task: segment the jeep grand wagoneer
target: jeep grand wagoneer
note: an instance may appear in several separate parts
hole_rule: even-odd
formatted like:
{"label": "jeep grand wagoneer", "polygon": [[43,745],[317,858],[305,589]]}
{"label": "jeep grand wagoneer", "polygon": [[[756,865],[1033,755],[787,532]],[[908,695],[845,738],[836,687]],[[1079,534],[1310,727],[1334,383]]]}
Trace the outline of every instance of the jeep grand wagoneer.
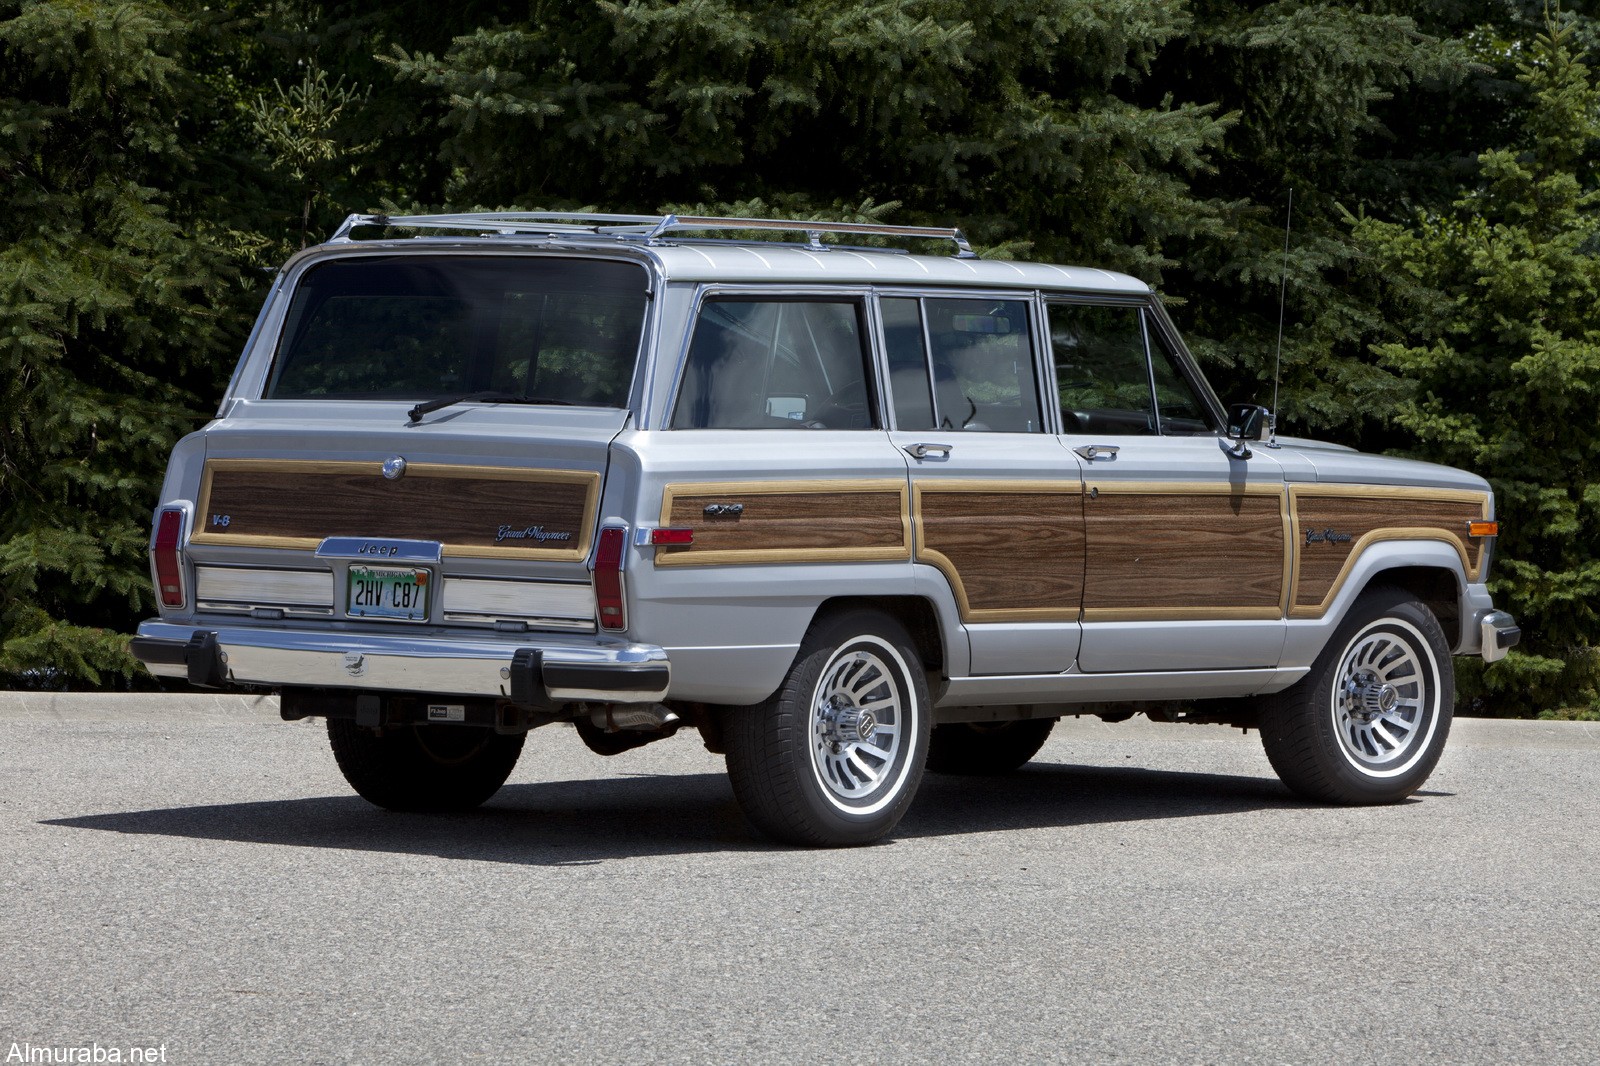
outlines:
{"label": "jeep grand wagoneer", "polygon": [[[1030,760],[1061,715],[1150,716],[1259,728],[1274,768],[1296,794],[1337,803],[1393,802],[1415,791],[1437,763],[1453,713],[1452,655],[1502,656],[1519,632],[1484,589],[1496,532],[1493,496],[1478,476],[1302,440],[1263,441],[1264,409],[1220,406],[1149,287],[1105,270],[977,259],[957,230],[722,219],[512,214],[350,219],[331,240],[290,260],[272,289],[215,421],[176,446],[155,518],[150,554],[161,608],[132,644],[152,672],[212,688],[273,688],[286,719],[325,716],[334,756],[357,793],[403,811],[478,806],[506,781],[530,729],[570,722],[594,751],[610,755],[691,727],[726,760],[737,797],[754,826],[783,841],[849,845],[883,837],[908,809],[923,772],[1002,773]],[[849,240],[943,243],[952,255],[844,246]]]}

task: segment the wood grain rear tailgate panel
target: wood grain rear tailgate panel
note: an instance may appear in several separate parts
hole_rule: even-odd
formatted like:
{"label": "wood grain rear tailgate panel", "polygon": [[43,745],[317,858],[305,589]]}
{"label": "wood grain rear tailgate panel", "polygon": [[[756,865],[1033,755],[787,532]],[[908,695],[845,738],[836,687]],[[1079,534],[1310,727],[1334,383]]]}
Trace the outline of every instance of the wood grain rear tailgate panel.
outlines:
{"label": "wood grain rear tailgate panel", "polygon": [[599,473],[415,463],[396,479],[383,478],[378,462],[332,462],[292,460],[214,459],[207,461],[201,492],[195,543],[314,549],[325,537],[385,537],[440,541],[447,556],[524,558],[579,561],[588,557],[601,482]]}

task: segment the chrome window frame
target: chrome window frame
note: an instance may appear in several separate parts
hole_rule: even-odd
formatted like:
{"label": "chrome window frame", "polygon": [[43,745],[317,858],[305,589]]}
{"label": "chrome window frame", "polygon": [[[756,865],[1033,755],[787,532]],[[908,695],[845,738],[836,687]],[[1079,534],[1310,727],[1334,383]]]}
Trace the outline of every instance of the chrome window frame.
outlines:
{"label": "chrome window frame", "polygon": [[[1029,324],[1028,337],[1032,355],[1032,373],[1035,396],[1040,412],[1040,428],[1036,431],[990,431],[1023,436],[1059,434],[1059,403],[1047,396],[1046,383],[1052,379],[1045,377],[1048,331],[1043,321],[1039,290],[1035,288],[957,287],[911,287],[898,285],[872,288],[872,304],[876,327],[874,342],[876,349],[877,372],[883,396],[883,408],[888,414],[889,430],[897,432],[941,432],[937,430],[902,429],[894,418],[887,372],[888,366],[887,341],[882,329],[881,300],[911,298],[920,301],[932,299],[1001,299],[1028,303]],[[932,349],[925,309],[919,307],[924,349],[923,355],[928,369],[930,388],[933,380]],[[935,398],[932,406],[937,417],[938,406]]]}
{"label": "chrome window frame", "polygon": [[[1172,322],[1158,294],[1153,293],[1142,298],[1147,323],[1156,326],[1154,333],[1172,357],[1176,368],[1209,412],[1212,432],[1220,435],[1224,433],[1227,419],[1225,407],[1182,338],[1181,333]],[[1177,434],[1185,437],[1192,434]]]}
{"label": "chrome window frame", "polygon": [[[1153,336],[1164,344],[1177,372],[1195,393],[1208,414],[1212,433],[1221,434],[1227,420],[1219,400],[1167,316],[1159,300],[1150,295],[1095,294],[1091,293],[1044,291],[1040,295],[1042,317],[1047,322],[1051,303],[1096,306],[1134,307],[1140,310],[1140,329],[1144,347],[1145,367],[1155,431],[1150,436],[1190,437],[1198,434],[1167,434],[1164,430],[1153,368]],[[1066,432],[1060,411],[1059,385],[1052,351],[1047,363],[1052,402],[1060,435],[1082,436],[1086,434]],[[1049,346],[1047,325],[1045,343]]]}
{"label": "chrome window frame", "polygon": [[[841,432],[886,432],[890,414],[884,409],[883,367],[879,336],[880,326],[871,285],[813,285],[799,286],[784,283],[696,282],[689,304],[683,334],[676,347],[672,371],[672,386],[660,411],[652,412],[648,420],[652,427],[662,432],[681,433],[706,432],[710,427],[676,429],[672,424],[687,370],[687,359],[703,306],[712,299],[730,297],[743,299],[790,298],[795,301],[828,302],[855,302],[858,308],[865,369],[876,380],[868,382],[868,392],[877,406],[879,425],[863,430],[837,430]],[[775,432],[790,433],[794,430],[774,428]],[[745,429],[738,432],[764,432],[760,429]],[[658,352],[656,362],[661,364],[663,352]]]}

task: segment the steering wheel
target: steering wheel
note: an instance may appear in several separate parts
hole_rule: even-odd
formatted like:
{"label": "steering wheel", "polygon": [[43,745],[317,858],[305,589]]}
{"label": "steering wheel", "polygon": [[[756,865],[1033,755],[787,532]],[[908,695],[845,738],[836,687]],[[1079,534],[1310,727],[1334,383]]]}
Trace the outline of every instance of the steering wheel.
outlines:
{"label": "steering wheel", "polygon": [[831,394],[828,398],[804,424],[809,428],[867,428],[870,424],[868,399],[864,382],[857,381],[848,384]]}

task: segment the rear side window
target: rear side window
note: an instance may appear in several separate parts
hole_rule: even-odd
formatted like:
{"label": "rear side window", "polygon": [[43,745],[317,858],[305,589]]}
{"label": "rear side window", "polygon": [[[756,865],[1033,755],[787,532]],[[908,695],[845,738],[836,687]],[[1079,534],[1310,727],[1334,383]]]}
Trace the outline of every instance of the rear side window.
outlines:
{"label": "rear side window", "polygon": [[291,302],[266,399],[424,399],[470,392],[492,391],[522,398],[581,405],[625,407],[645,318],[647,278],[643,267],[623,262],[560,258],[431,255],[361,257],[322,263],[304,272]]}
{"label": "rear side window", "polygon": [[932,401],[931,382],[920,299],[895,297],[881,299],[880,304],[896,429],[904,430],[933,429],[937,424]]}
{"label": "rear side window", "polygon": [[731,297],[706,300],[698,316],[671,425],[675,429],[871,429],[878,425],[869,387],[862,310],[858,301],[752,299]]}
{"label": "rear side window", "polygon": [[1029,305],[1027,300],[946,298],[887,298],[881,301],[896,427],[902,430],[941,429],[998,432],[1043,432],[1043,424],[1029,320]]}

